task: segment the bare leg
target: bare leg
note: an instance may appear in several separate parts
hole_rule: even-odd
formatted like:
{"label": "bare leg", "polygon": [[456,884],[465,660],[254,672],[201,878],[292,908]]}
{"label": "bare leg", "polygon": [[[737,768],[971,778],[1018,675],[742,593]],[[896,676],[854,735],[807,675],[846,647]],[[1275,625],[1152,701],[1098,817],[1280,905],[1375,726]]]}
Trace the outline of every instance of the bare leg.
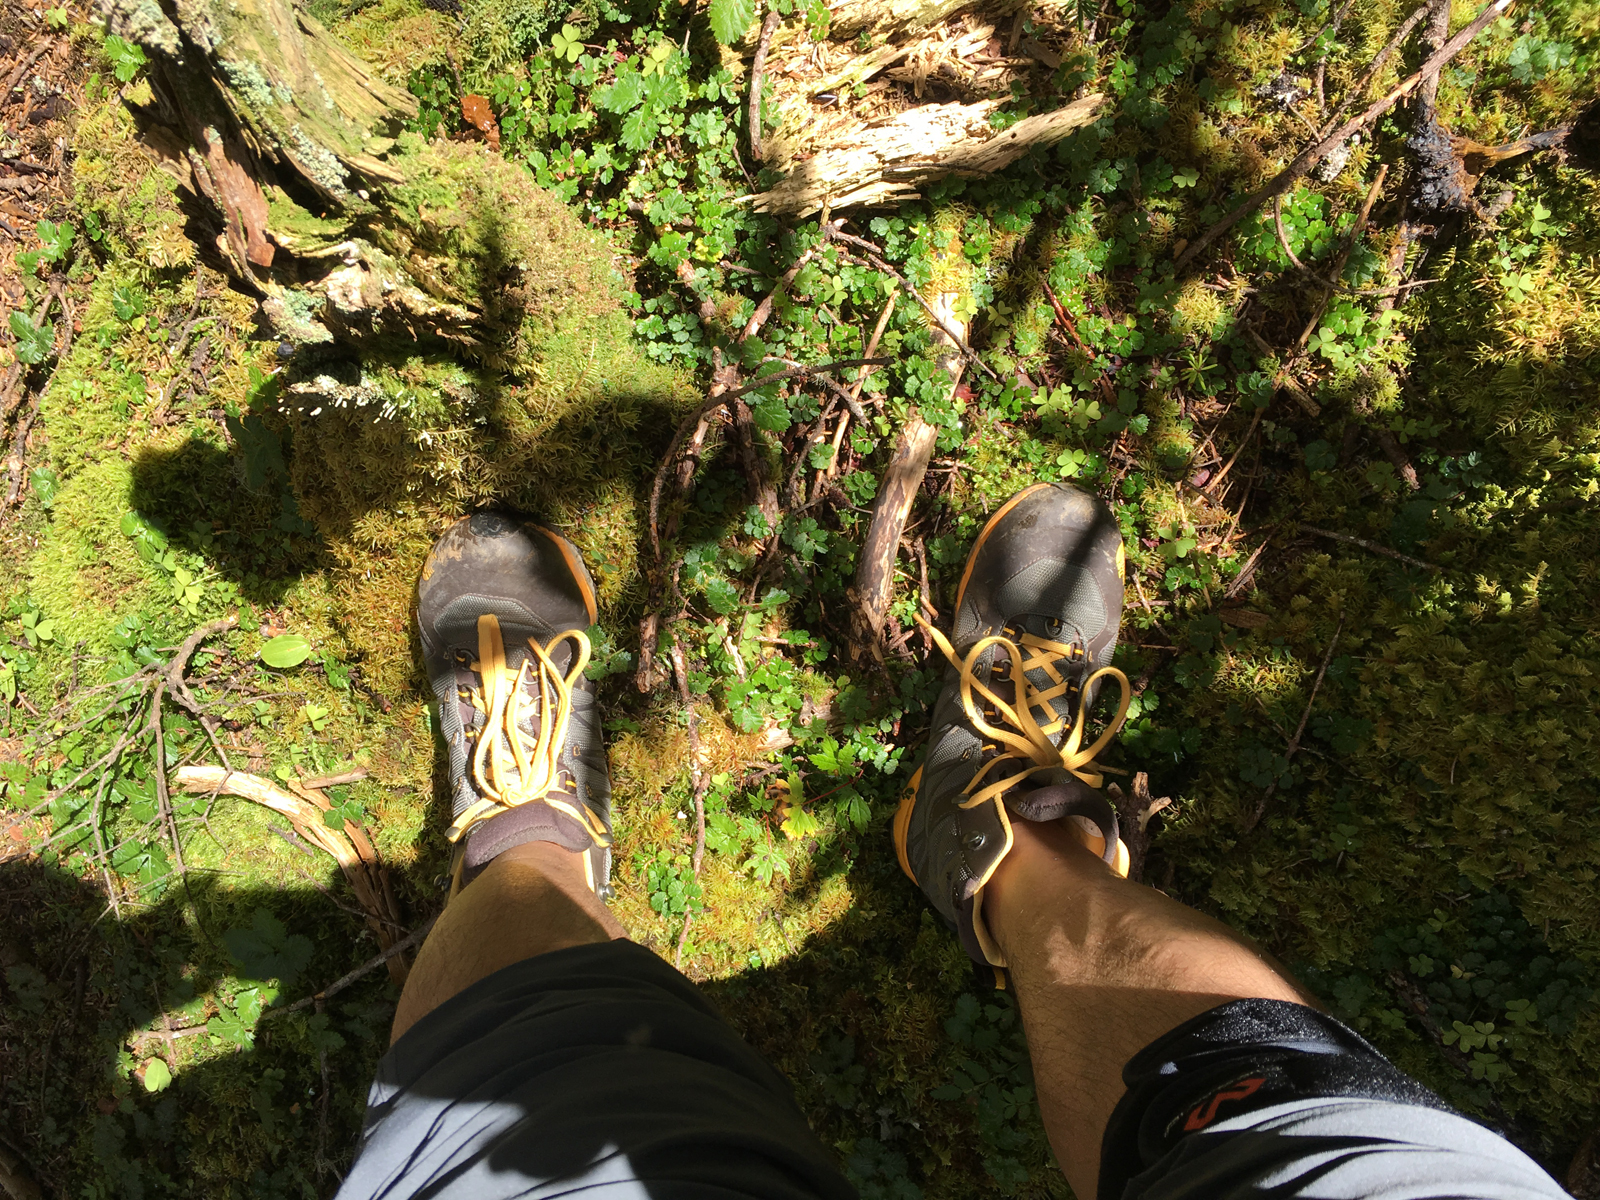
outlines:
{"label": "bare leg", "polygon": [[1045,1130],[1076,1196],[1094,1197],[1099,1171],[1101,1140],[1114,1107],[1125,1090],[1120,1070],[1138,1051],[1183,1022],[1227,1001],[1255,997],[1315,1004],[1286,974],[1227,927],[1151,889],[1120,879],[1060,827],[1016,821],[1014,846],[985,889],[982,913],[991,934],[1006,956],[1028,1039]]}
{"label": "bare leg", "polygon": [[403,990],[392,1027],[391,1042],[398,1040],[413,1024],[448,999],[503,967],[553,950],[627,937],[621,926],[586,885],[581,855],[549,842],[527,842],[498,855],[471,884],[454,897],[426,939]]}

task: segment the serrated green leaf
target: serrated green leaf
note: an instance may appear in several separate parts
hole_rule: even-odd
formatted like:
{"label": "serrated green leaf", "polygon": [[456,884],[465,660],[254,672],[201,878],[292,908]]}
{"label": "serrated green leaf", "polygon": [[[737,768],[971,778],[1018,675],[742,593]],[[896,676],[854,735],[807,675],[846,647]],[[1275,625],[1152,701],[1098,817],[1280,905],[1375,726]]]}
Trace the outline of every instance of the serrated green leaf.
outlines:
{"label": "serrated green leaf", "polygon": [[645,83],[643,77],[635,71],[625,69],[619,71],[615,81],[610,87],[594,92],[594,103],[607,111],[618,114],[630,112],[641,104],[645,95]]}
{"label": "serrated green leaf", "polygon": [[740,40],[749,30],[755,19],[756,7],[754,0],[711,0],[709,18],[712,31],[717,40],[724,45],[730,45]]}
{"label": "serrated green leaf", "polygon": [[650,146],[655,139],[658,128],[658,122],[653,112],[646,108],[641,108],[629,114],[622,126],[621,140],[627,148],[636,152],[642,151]]}

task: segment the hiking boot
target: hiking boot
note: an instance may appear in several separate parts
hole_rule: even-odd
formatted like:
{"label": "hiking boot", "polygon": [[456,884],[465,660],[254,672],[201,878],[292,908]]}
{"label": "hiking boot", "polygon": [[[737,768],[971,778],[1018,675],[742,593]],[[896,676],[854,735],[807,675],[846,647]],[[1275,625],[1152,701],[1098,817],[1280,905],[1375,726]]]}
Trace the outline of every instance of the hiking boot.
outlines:
{"label": "hiking boot", "polygon": [[502,851],[528,841],[549,841],[583,854],[588,884],[601,897],[610,895],[610,781],[591,681],[583,675],[591,654],[587,633],[597,616],[594,585],[576,548],[556,533],[493,511],[459,520],[432,546],[419,581],[418,619],[424,656],[448,753],[454,819],[447,836],[457,848],[452,867],[452,896]]}
{"label": "hiking boot", "polygon": [[[1109,665],[1118,639],[1126,555],[1116,520],[1107,505],[1071,485],[1043,483],[1021,491],[992,515],[972,547],[957,594],[951,638],[919,620],[950,663],[934,712],[927,755],[907,786],[892,827],[900,865],[957,932],[973,961],[1002,969],[1006,962],[982,923],[982,890],[1013,845],[1011,820],[1064,821],[1081,841],[1125,877],[1129,854],[1119,840],[1115,810],[1098,790],[1103,778],[1093,759],[1110,741],[1125,718],[1131,692],[1125,674]],[[1086,721],[1100,684],[1106,677],[1117,681],[1122,693],[1116,716],[1092,744],[1083,746]]]}

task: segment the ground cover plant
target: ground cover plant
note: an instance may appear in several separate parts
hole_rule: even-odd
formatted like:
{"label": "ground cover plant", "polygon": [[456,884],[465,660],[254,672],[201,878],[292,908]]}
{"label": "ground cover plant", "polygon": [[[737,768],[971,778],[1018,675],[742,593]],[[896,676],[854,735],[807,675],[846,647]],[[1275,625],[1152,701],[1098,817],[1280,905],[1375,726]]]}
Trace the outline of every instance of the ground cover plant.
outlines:
{"label": "ground cover plant", "polygon": [[[1145,813],[1143,880],[1235,923],[1296,968],[1332,1010],[1454,1104],[1499,1128],[1582,1193],[1600,1108],[1600,822],[1595,805],[1600,342],[1594,111],[1600,11],[1582,2],[1496,12],[1436,76],[1214,239],[1208,233],[1328,129],[1406,79],[1479,10],[1410,10],[1379,0],[1136,0],[964,13],[887,33],[838,4],[681,4],[314,0],[307,10],[416,103],[392,150],[553,196],[547,219],[583,242],[598,337],[544,350],[544,377],[428,342],[323,350],[260,320],[213,213],[162,157],[151,51],[74,9],[5,9],[4,192],[7,465],[0,592],[0,895],[0,1184],[92,1197],[331,1195],[348,1160],[405,955],[445,897],[443,768],[411,625],[415,574],[433,537],[472,505],[498,499],[563,528],[585,553],[602,596],[595,659],[616,781],[617,914],[638,939],[682,966],[790,1077],[812,1122],[867,1197],[1067,1194],[1039,1130],[1019,1023],[899,873],[886,830],[943,673],[913,618],[946,619],[967,547],[989,512],[1033,479],[1068,479],[1107,498],[1122,523],[1130,571],[1119,663],[1136,685],[1129,721],[1106,758]],[[816,90],[775,68],[757,98],[770,161],[837,109],[969,100],[989,62],[1008,62],[995,129],[1099,91],[1109,98],[1092,125],[987,177],[938,181],[895,207],[776,218],[747,200],[777,180],[750,151],[750,69],[761,26],[816,55],[907,47],[905,74]],[[912,418],[933,427],[932,464],[911,505],[881,638],[862,634],[853,587],[879,481]],[[340,214],[283,191],[272,218],[310,243],[348,234]],[[193,774],[227,765],[290,798],[274,811]],[[913,292],[964,329],[971,356],[954,352]],[[395,200],[424,225],[437,199]]]}

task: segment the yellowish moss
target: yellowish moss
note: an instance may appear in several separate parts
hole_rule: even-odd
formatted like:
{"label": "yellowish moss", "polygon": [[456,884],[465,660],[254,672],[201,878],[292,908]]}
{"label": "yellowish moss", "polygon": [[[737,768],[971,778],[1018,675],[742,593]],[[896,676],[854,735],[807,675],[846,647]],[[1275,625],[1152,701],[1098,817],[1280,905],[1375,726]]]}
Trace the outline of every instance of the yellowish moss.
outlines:
{"label": "yellowish moss", "polygon": [[[195,259],[194,245],[184,233],[185,220],[177,205],[175,179],[162,171],[156,157],[137,141],[133,116],[115,93],[103,91],[87,97],[74,134],[75,163],[72,176],[75,208],[87,219],[92,218],[123,257],[159,269],[189,266]],[[148,83],[138,82],[129,89],[130,102],[151,103]]]}
{"label": "yellowish moss", "polygon": [[36,604],[59,624],[58,641],[67,645],[83,644],[90,653],[108,654],[112,629],[119,616],[137,611],[157,593],[129,538],[122,536],[117,525],[127,508],[132,481],[131,464],[120,458],[107,458],[86,466],[63,484],[54,501],[53,520],[44,529],[28,567],[28,589]]}

